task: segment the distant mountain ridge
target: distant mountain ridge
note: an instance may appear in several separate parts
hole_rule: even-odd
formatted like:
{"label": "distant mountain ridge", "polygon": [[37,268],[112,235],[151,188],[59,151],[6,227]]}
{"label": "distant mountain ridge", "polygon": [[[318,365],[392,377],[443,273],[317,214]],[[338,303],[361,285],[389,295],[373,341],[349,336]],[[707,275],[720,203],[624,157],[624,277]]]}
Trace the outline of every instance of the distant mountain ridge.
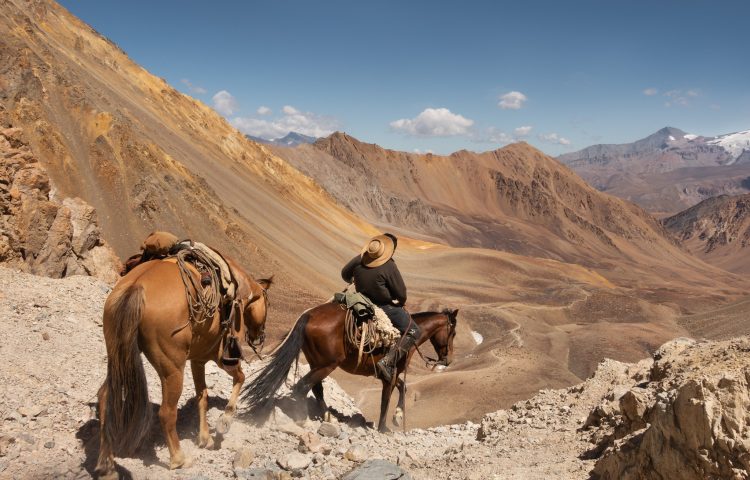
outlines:
{"label": "distant mountain ridge", "polygon": [[247,138],[258,143],[264,144],[268,144],[277,146],[292,147],[305,144],[312,144],[319,138],[315,137],[309,136],[295,132],[290,132],[283,137],[275,139],[266,139],[250,135],[246,135]]}
{"label": "distant mountain ridge", "polygon": [[675,213],[710,197],[722,194],[738,194],[750,191],[748,187],[750,175],[750,130],[712,137],[690,134],[673,127],[666,127],[645,138],[626,144],[601,144],[591,146],[577,152],[560,155],[557,159],[570,167],[595,188],[632,201],[653,212]]}

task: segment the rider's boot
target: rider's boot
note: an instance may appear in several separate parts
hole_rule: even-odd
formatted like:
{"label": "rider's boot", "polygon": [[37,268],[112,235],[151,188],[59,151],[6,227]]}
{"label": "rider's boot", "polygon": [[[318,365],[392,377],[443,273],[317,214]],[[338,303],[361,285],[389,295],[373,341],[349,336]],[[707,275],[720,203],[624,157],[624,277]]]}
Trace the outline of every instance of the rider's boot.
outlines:
{"label": "rider's boot", "polygon": [[396,371],[396,368],[401,359],[405,357],[413,346],[415,346],[417,341],[415,329],[409,329],[396,344],[392,346],[388,353],[376,364],[376,371],[378,378],[382,379],[387,383],[391,382]]}

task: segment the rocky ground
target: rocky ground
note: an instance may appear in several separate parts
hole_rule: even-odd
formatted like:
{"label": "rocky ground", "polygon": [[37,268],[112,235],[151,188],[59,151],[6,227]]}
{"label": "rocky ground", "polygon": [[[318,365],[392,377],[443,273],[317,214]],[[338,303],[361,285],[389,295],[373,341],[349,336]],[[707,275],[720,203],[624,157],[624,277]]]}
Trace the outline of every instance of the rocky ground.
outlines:
{"label": "rocky ground", "polygon": [[[265,422],[236,419],[227,435],[216,435],[217,450],[204,450],[196,447],[197,415],[189,371],[180,405],[178,429],[184,449],[194,464],[185,470],[168,471],[168,454],[158,426],[154,424],[150,439],[133,458],[117,458],[117,463],[134,478],[200,479],[211,478],[404,478],[427,479],[543,478],[582,479],[601,474],[602,478],[638,477],[650,466],[683,464],[701,474],[715,474],[715,478],[747,478],[748,399],[745,373],[750,365],[750,340],[743,338],[721,343],[676,341],[660,349],[656,359],[629,365],[605,359],[590,380],[565,390],[543,390],[531,399],[483,417],[481,424],[468,423],[380,434],[365,423],[354,402],[332,381],[326,381],[326,400],[339,412],[327,422],[307,419],[283,402]],[[0,399],[0,478],[90,478],[98,450],[98,426],[94,404],[96,393],[106,373],[106,360],[99,315],[110,286],[94,278],[76,276],[55,280],[0,267],[0,381],[5,388]],[[215,425],[231,388],[230,376],[209,365],[208,382],[211,393],[209,424]],[[693,425],[679,455],[668,454],[670,449],[654,450],[653,445],[667,445],[665,434],[677,443],[682,431],[673,424],[683,421]],[[160,400],[157,376],[147,363],[150,394],[155,409]],[[670,412],[682,405],[692,405],[688,418]],[[659,412],[669,412],[672,423],[659,419]],[[701,367],[708,360],[710,368]]]}

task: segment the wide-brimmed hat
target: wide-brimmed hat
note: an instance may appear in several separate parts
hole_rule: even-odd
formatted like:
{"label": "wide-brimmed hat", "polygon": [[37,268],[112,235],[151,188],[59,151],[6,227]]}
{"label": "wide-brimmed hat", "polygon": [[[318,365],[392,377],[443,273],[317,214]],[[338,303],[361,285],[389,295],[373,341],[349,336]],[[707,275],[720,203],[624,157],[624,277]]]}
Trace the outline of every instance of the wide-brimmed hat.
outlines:
{"label": "wide-brimmed hat", "polygon": [[383,235],[379,235],[370,239],[364,247],[361,254],[361,262],[363,266],[370,268],[378,267],[386,263],[393,255],[395,248],[394,242],[389,236]]}

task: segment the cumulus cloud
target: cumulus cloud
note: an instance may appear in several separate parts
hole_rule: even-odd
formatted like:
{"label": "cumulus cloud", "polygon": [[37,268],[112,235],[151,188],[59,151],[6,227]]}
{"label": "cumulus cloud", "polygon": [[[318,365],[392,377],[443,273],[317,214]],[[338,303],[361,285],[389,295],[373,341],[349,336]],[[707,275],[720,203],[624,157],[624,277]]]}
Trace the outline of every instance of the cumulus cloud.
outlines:
{"label": "cumulus cloud", "polygon": [[268,115],[273,112],[272,111],[269,107],[264,106],[260,106],[257,110],[257,114],[262,115]]}
{"label": "cumulus cloud", "polygon": [[658,94],[658,89],[654,88],[647,88],[643,90],[643,94],[647,96],[653,96],[657,94]]}
{"label": "cumulus cloud", "polygon": [[462,135],[468,134],[474,121],[466,118],[461,115],[452,113],[448,108],[427,108],[413,119],[400,119],[390,123],[390,127],[394,130],[408,135],[428,137],[442,137]]}
{"label": "cumulus cloud", "polygon": [[538,137],[541,140],[545,142],[550,143],[562,145],[571,145],[571,142],[567,139],[561,136],[554,132],[546,134],[539,134]]}
{"label": "cumulus cloud", "polygon": [[229,92],[225,90],[221,90],[212,97],[214,108],[217,112],[221,114],[226,116],[231,115],[238,110],[238,104],[236,100]]}
{"label": "cumulus cloud", "polygon": [[[329,135],[339,127],[335,119],[310,112],[303,112],[291,106],[287,105],[282,108],[282,115],[273,119],[264,119],[248,117],[238,117],[231,119],[230,123],[243,133],[270,140],[280,138],[291,132],[295,132],[312,137],[323,137]],[[259,108],[258,113],[262,114]]]}
{"label": "cumulus cloud", "polygon": [[183,78],[182,80],[181,78],[181,83],[185,85],[190,93],[195,94],[204,94],[208,91],[204,88],[194,84],[188,79],[187,78]]}
{"label": "cumulus cloud", "polygon": [[511,109],[516,110],[520,109],[527,100],[527,96],[518,91],[511,91],[506,93],[499,97],[500,101],[499,100],[498,106],[502,109]]}
{"label": "cumulus cloud", "polygon": [[520,138],[525,137],[529,135],[533,128],[532,126],[522,126],[514,129],[514,135],[518,138]]}

